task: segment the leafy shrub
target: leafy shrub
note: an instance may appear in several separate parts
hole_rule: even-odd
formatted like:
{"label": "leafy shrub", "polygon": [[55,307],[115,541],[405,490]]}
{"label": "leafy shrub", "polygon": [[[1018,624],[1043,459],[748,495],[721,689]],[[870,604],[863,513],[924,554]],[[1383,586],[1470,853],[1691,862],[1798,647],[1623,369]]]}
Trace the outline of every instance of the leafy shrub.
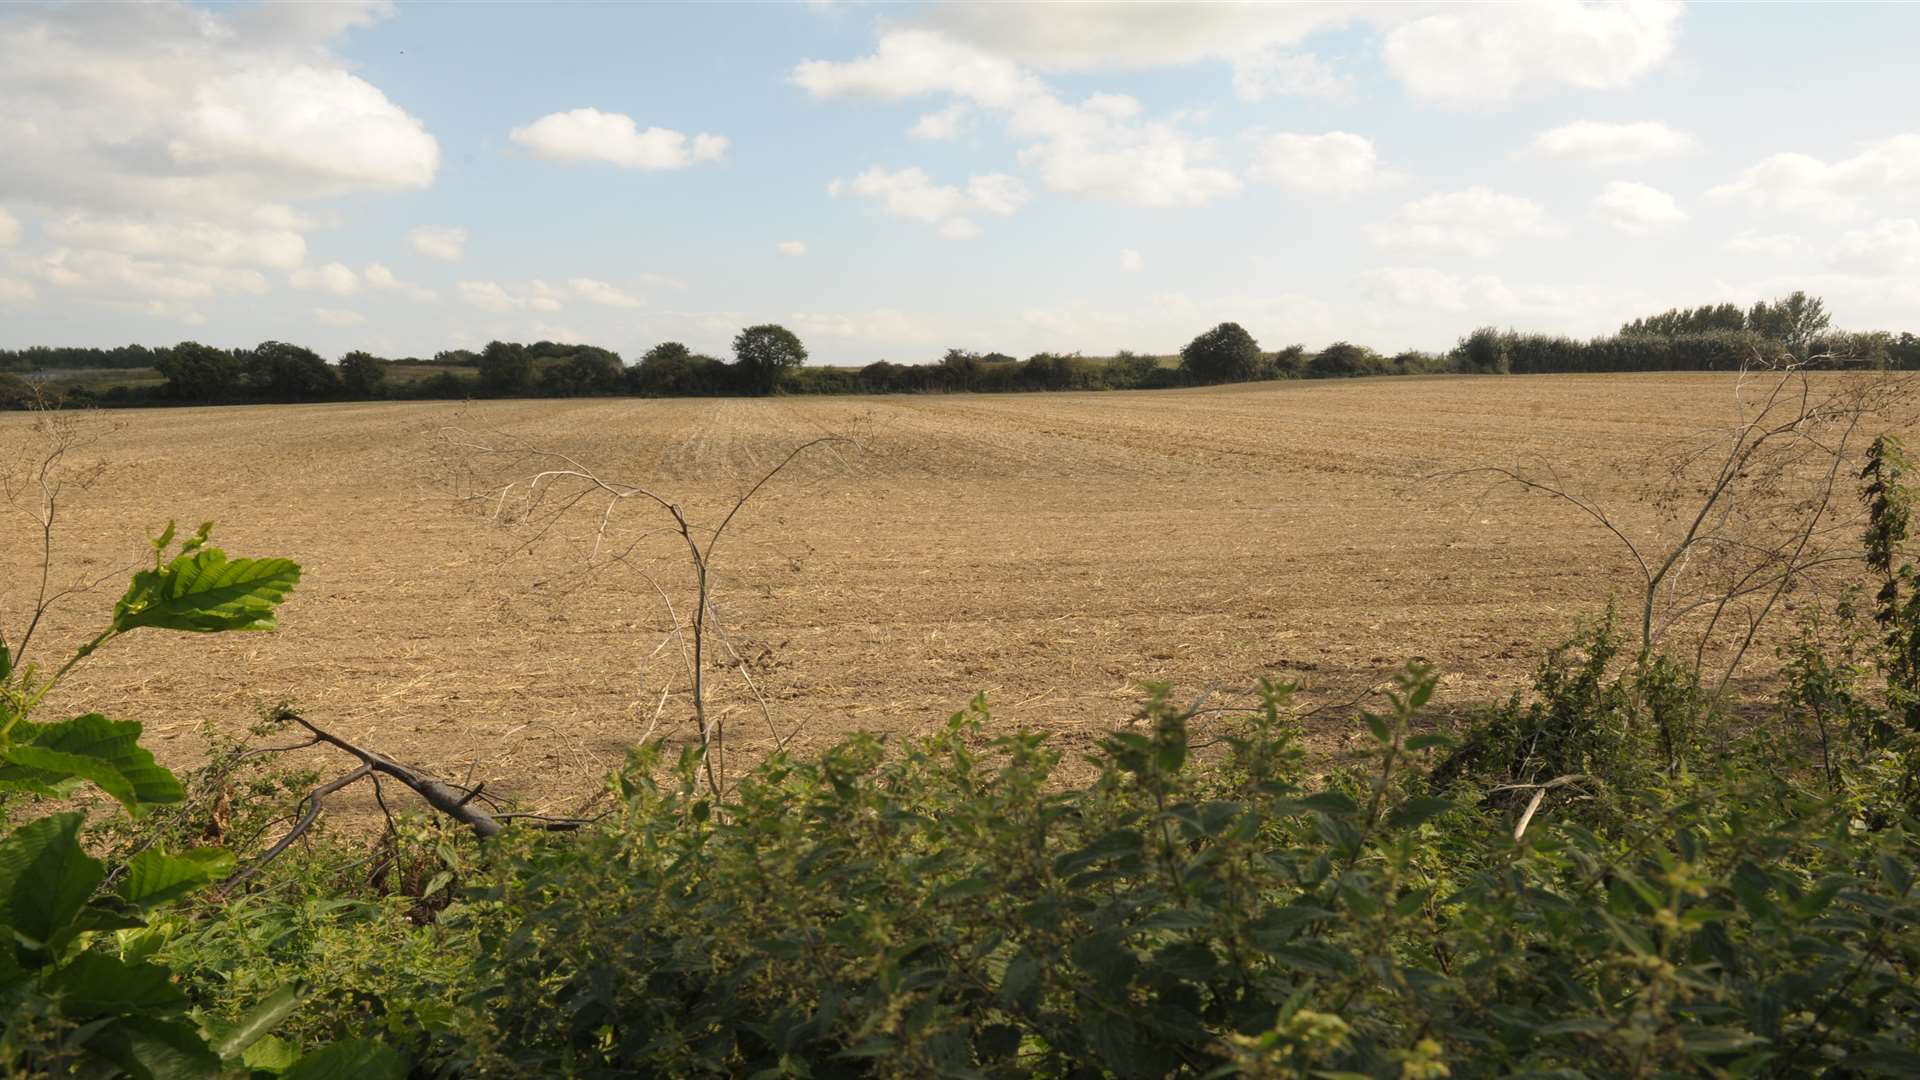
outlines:
{"label": "leafy shrub", "polygon": [[1198,383],[1214,383],[1249,380],[1257,377],[1263,361],[1257,341],[1237,323],[1226,322],[1198,335],[1181,350],[1181,368]]}

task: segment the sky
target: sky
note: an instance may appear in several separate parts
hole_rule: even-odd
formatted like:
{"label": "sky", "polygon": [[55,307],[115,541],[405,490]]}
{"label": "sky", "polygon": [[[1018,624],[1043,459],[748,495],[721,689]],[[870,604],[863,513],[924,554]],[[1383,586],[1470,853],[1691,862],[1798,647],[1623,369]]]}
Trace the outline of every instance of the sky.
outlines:
{"label": "sky", "polygon": [[1920,104],[1911,79],[1920,4],[1538,3],[1514,4],[283,4],[0,4],[0,346],[300,342],[333,357],[352,349],[419,357],[497,339],[593,342],[634,358],[664,339],[723,356],[740,326],[777,321],[800,333],[817,364],[930,361],[947,349],[1168,353],[1217,321],[1240,321],[1268,348],[1350,339],[1382,350],[1442,349],[1481,324],[1588,337],[1653,310],[1813,291],[1846,329],[1920,329]]}

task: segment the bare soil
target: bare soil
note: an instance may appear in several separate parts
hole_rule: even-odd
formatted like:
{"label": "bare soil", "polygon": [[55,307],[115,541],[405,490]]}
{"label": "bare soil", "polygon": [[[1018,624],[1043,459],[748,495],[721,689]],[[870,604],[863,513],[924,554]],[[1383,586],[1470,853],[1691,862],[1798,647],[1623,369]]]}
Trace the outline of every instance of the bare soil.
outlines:
{"label": "bare soil", "polygon": [[[717,616],[727,638],[712,697],[737,763],[782,739],[814,747],[861,728],[897,736],[929,729],[982,691],[1004,728],[1044,728],[1077,747],[1130,716],[1146,679],[1229,700],[1263,676],[1301,680],[1307,705],[1349,699],[1421,656],[1445,673],[1437,705],[1454,709],[1504,696],[1524,680],[1541,652],[1634,583],[1619,544],[1567,506],[1457,470],[1542,462],[1617,511],[1627,530],[1650,528],[1664,448],[1734,417],[1730,376],[1680,374],[1323,381],[1170,392],[741,400],[588,400],[173,409],[103,414],[86,457],[106,467],[90,490],[67,492],[57,543],[58,580],[134,564],[165,520],[217,520],[216,541],[234,555],[289,555],[305,568],[276,633],[202,638],[136,633],[79,667],[48,707],[143,720],[167,763],[189,765],[202,753],[201,725],[240,732],[269,704],[291,698],[312,719],[410,764],[510,795],[533,810],[563,810],[590,795],[643,732],[692,737],[686,673],[654,582],[689,615],[688,570],[659,510],[622,501],[594,553],[603,501],[586,499],[546,530],[502,523],[456,496],[532,473],[448,443],[517,441],[565,453],[603,477],[649,487],[707,527],[796,444],[834,433],[857,441],[804,454],[741,511],[715,555]],[[14,632],[37,579],[37,540],[17,515],[6,522],[0,616]],[[43,634],[38,660],[59,659],[110,611],[122,577],[64,604]],[[1356,725],[1330,711],[1316,718],[1316,739],[1337,751]],[[22,446],[27,417],[0,415],[0,444]],[[737,671],[737,655],[765,700],[765,712]]]}

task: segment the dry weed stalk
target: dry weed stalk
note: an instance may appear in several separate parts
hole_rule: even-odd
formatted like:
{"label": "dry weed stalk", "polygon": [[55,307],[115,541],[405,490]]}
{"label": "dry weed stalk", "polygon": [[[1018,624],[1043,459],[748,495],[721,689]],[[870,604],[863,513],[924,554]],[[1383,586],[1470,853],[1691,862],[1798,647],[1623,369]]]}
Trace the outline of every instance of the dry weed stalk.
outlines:
{"label": "dry weed stalk", "polygon": [[[689,682],[693,717],[707,786],[716,799],[726,792],[724,719],[709,712],[708,668],[722,666],[738,675],[756,703],[776,746],[784,746],[792,735],[779,732],[765,696],[753,678],[748,663],[729,640],[714,601],[714,553],[731,524],[754,497],[799,457],[814,449],[859,444],[840,434],[817,437],[796,445],[733,501],[717,524],[709,528],[695,524],[681,504],[648,486],[610,479],[567,453],[536,446],[501,432],[476,433],[448,427],[438,433],[442,448],[453,456],[459,487],[455,498],[498,523],[527,530],[514,551],[526,551],[580,513],[590,514],[591,542],[584,561],[585,574],[611,562],[632,571],[655,596],[668,620],[653,656],[671,644],[679,649]],[[670,536],[682,553],[692,584],[691,612],[683,612],[666,585],[639,563],[634,553],[646,540]],[[630,503],[654,512],[661,525],[616,540],[612,529],[619,511]],[[673,686],[667,683],[641,742],[656,730]],[[714,642],[725,651],[727,663],[717,666],[710,661]]]}
{"label": "dry weed stalk", "polygon": [[1911,400],[1911,379],[1897,373],[1852,371],[1815,374],[1814,366],[1843,366],[1838,357],[1818,356],[1777,365],[1757,358],[1741,369],[1735,386],[1733,422],[1682,441],[1659,466],[1665,482],[1651,502],[1663,521],[1641,536],[1599,500],[1579,490],[1550,463],[1531,468],[1487,466],[1444,474],[1434,480],[1487,474],[1575,507],[1619,542],[1638,572],[1637,620],[1641,663],[1688,631],[1695,687],[1705,687],[1709,660],[1718,661],[1710,695],[1719,704],[1763,627],[1787,595],[1861,558],[1860,521],[1847,498],[1835,499],[1864,425],[1899,427]]}

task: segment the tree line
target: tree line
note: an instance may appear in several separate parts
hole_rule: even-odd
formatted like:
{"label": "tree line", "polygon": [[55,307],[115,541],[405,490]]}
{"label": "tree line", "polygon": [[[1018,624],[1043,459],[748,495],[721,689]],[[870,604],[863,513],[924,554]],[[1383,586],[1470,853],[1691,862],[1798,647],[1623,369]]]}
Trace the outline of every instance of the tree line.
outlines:
{"label": "tree line", "polygon": [[[310,348],[271,340],[250,348],[223,349],[190,341],[159,349],[136,345],[105,349],[35,347],[0,351],[0,407],[39,397],[28,376],[39,374],[75,403],[117,404],[335,401],[391,398],[462,399],[471,397],[700,396],[1152,389],[1261,380],[1406,375],[1732,370],[1759,359],[1920,370],[1920,338],[1912,333],[1835,331],[1823,300],[1798,292],[1746,308],[1731,303],[1682,308],[1634,319],[1614,334],[1590,339],[1482,327],[1442,352],[1409,350],[1390,355],[1344,340],[1311,352],[1299,343],[1268,351],[1237,323],[1226,322],[1200,333],[1173,358],[1123,351],[1109,358],[1045,352],[1021,360],[1004,353],[952,348],[928,364],[879,361],[860,367],[805,366],[808,350],[795,333],[774,323],[747,327],[736,336],[730,361],[670,341],[654,346],[631,365],[613,350],[586,344],[491,342],[480,350],[447,350],[431,357],[390,359],[355,350],[331,363]],[[151,369],[163,380],[156,385],[97,385],[97,381],[47,380],[46,373]]]}

